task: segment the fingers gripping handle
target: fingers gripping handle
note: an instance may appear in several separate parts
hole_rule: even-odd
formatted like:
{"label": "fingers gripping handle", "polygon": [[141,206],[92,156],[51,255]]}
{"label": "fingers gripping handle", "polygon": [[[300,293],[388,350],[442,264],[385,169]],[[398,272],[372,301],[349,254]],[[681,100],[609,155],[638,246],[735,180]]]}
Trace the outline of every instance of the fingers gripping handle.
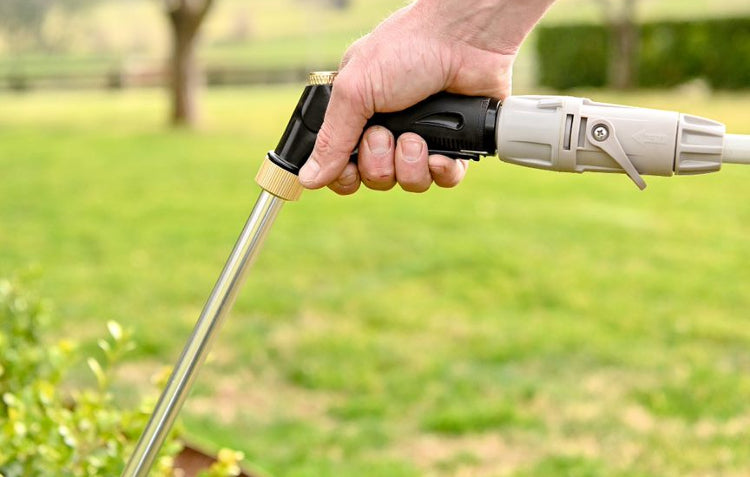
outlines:
{"label": "fingers gripping handle", "polygon": [[380,125],[386,127],[397,137],[406,132],[414,132],[426,140],[430,154],[441,154],[451,158],[478,160],[482,156],[492,156],[496,153],[495,137],[496,121],[500,101],[491,98],[462,96],[448,93],[439,93],[403,111],[394,113],[377,114],[368,122],[368,126]]}
{"label": "fingers gripping handle", "polygon": [[[386,127],[397,137],[406,132],[413,132],[424,138],[431,154],[441,154],[454,158],[479,160],[480,156],[490,156],[495,154],[495,132],[499,101],[491,98],[462,96],[441,92],[403,111],[377,114],[368,122],[368,126],[379,125]],[[305,88],[277,147],[268,154],[268,160],[274,165],[288,173],[296,176],[311,154],[331,96],[334,74],[328,75],[329,81],[311,80],[323,76],[312,73],[310,84]],[[352,157],[356,160],[356,150]]]}

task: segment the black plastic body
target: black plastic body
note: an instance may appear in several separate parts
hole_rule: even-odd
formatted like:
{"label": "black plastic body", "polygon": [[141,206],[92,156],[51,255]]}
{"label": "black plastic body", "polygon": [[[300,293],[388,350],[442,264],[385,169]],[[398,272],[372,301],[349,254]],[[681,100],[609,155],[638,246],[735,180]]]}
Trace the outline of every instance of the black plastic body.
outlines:
{"label": "black plastic body", "polygon": [[[496,153],[495,132],[500,101],[491,98],[462,96],[448,93],[439,93],[403,111],[391,113],[378,113],[369,120],[367,126],[380,125],[386,127],[397,137],[406,132],[417,133],[426,140],[430,154],[441,154],[452,158],[477,160],[482,156],[490,156]],[[275,164],[296,175],[312,152],[331,94],[331,85],[313,85],[305,88],[276,150],[269,152],[269,157]],[[356,160],[356,150],[351,159]]]}
{"label": "black plastic body", "polygon": [[482,156],[491,156],[496,154],[496,138],[495,133],[499,104],[498,100],[485,97],[474,97],[445,93],[439,93],[403,111],[392,113],[378,113],[368,122],[368,126],[379,125],[386,127],[397,137],[406,132],[414,132],[426,140],[430,154],[440,154],[456,159],[467,159],[478,160]]}
{"label": "black plastic body", "polygon": [[268,153],[270,160],[280,167],[296,175],[309,157],[312,151],[330,99],[331,91],[331,85],[310,85],[305,88],[282,137],[275,150]]}

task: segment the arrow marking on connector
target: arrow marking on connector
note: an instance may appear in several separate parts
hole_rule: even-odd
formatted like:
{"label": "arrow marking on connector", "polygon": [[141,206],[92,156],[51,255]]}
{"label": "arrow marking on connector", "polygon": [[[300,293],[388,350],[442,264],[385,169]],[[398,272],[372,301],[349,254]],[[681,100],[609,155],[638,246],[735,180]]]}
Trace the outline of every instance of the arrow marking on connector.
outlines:
{"label": "arrow marking on connector", "polygon": [[667,143],[667,136],[662,134],[656,133],[648,133],[645,129],[633,134],[632,138],[642,145],[648,144],[657,145],[663,145]]}

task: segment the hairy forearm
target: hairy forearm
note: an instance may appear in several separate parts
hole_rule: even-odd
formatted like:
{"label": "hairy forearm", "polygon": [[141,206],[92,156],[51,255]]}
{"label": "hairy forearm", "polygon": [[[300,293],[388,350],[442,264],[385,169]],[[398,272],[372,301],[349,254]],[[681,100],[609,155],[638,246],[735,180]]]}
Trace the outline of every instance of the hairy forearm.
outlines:
{"label": "hairy forearm", "polygon": [[489,51],[507,54],[514,54],[528,34],[554,2],[554,0],[417,0],[413,7],[438,33],[454,40],[466,42]]}

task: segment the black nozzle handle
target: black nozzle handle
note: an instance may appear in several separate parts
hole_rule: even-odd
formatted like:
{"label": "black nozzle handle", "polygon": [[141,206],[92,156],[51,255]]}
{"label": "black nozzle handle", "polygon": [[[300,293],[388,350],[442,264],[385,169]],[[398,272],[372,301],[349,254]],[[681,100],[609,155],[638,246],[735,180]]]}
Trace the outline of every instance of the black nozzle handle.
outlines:
{"label": "black nozzle handle", "polygon": [[407,132],[416,133],[425,139],[430,154],[440,154],[456,159],[464,159],[479,160],[481,156],[493,156],[496,152],[496,141],[495,132],[499,105],[499,101],[493,98],[464,96],[448,93],[438,93],[400,112],[375,114],[368,122],[366,126],[380,125],[390,130],[396,138]]}
{"label": "black nozzle handle", "polygon": [[[448,93],[439,93],[424,100],[411,107],[399,112],[375,114],[367,123],[367,127],[379,125],[387,128],[397,137],[406,132],[416,133],[425,139],[430,154],[440,154],[456,159],[478,160],[482,156],[491,156],[496,154],[496,141],[495,132],[500,102],[494,98],[465,96]],[[278,145],[268,156],[275,164],[296,175],[312,153],[317,134],[320,129],[331,94],[331,85],[312,85],[306,87]],[[357,161],[357,150],[352,153],[352,160]]]}
{"label": "black nozzle handle", "polygon": [[268,153],[268,158],[279,167],[297,175],[311,154],[329,102],[332,89],[331,85],[308,85],[304,90],[299,100],[283,134],[276,148]]}

